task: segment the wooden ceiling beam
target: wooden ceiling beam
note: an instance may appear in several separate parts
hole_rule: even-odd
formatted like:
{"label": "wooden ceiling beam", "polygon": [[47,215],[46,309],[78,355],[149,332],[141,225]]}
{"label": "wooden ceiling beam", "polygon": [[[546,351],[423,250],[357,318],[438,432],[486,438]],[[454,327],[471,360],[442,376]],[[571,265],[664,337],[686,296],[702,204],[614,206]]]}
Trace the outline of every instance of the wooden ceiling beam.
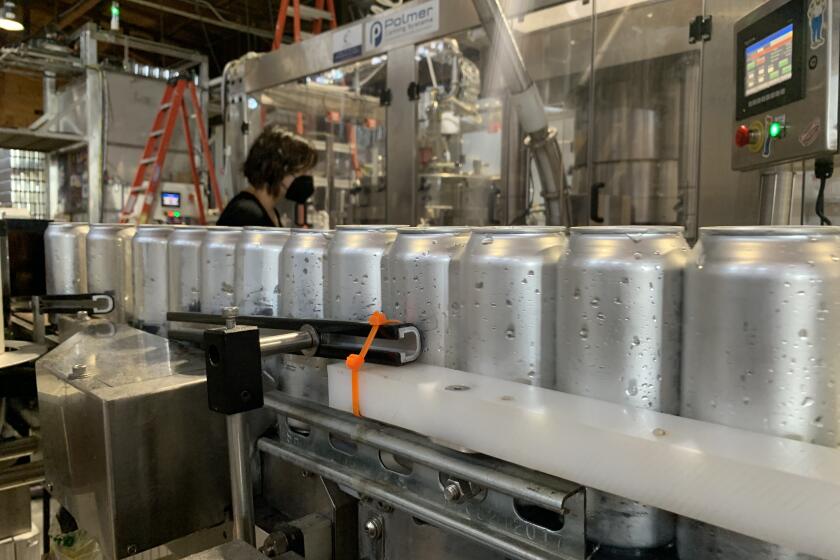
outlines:
{"label": "wooden ceiling beam", "polygon": [[70,26],[86,15],[100,4],[101,0],[84,0],[81,4],[62,15],[58,21],[57,26],[60,30]]}

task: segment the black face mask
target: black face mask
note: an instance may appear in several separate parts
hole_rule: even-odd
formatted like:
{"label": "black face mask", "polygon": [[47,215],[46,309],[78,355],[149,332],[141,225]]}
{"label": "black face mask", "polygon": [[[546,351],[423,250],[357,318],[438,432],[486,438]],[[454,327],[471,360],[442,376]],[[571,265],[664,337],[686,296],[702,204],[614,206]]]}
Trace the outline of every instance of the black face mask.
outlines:
{"label": "black face mask", "polygon": [[308,175],[300,175],[294,179],[287,190],[285,197],[288,200],[301,204],[306,202],[311,197],[314,192],[314,181],[312,176]]}

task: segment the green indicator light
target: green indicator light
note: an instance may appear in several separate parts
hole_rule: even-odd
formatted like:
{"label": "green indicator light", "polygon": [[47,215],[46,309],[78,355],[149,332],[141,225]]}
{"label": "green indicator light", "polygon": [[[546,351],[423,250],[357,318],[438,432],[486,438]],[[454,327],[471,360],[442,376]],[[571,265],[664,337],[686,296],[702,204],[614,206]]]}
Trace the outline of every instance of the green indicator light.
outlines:
{"label": "green indicator light", "polygon": [[120,9],[118,4],[114,2],[111,6],[111,15],[114,16],[119,16],[120,14]]}
{"label": "green indicator light", "polygon": [[174,213],[174,217],[179,218],[181,217],[181,213],[179,211],[175,211]]}
{"label": "green indicator light", "polygon": [[782,131],[782,124],[778,122],[772,122],[769,128],[769,134],[771,138],[775,138],[779,137]]}

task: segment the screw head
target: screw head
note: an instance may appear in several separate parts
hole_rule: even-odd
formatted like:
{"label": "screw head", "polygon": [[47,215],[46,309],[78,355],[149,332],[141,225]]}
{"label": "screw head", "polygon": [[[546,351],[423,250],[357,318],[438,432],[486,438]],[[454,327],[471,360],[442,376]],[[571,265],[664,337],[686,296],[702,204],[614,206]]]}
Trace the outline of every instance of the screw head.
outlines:
{"label": "screw head", "polygon": [[222,317],[227,319],[228,318],[235,318],[238,314],[238,307],[234,306],[227,306],[222,309]]}
{"label": "screw head", "polygon": [[378,516],[373,516],[366,521],[364,527],[366,535],[372,540],[377,540],[382,537],[384,530],[384,526],[382,518]]}
{"label": "screw head", "polygon": [[454,391],[458,392],[462,391],[466,391],[470,390],[470,387],[465,385],[455,384],[457,385],[449,385],[444,388],[445,390],[450,391]]}
{"label": "screw head", "polygon": [[72,366],[71,373],[69,377],[71,379],[79,379],[83,378],[87,376],[87,364],[76,364]]}
{"label": "screw head", "polygon": [[443,492],[444,494],[444,499],[448,502],[453,503],[458,501],[463,498],[463,492],[459,483],[455,482],[450,482],[445,485]]}

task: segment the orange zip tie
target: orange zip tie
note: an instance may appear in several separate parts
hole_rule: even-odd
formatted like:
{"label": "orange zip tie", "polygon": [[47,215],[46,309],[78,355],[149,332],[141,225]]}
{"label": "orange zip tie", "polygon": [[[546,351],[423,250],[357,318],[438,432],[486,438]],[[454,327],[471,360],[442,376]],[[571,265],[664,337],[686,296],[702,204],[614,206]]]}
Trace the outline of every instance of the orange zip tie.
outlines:
{"label": "orange zip tie", "polygon": [[346,365],[351,371],[351,394],[353,413],[356,417],[361,417],[359,387],[359,372],[365,361],[365,357],[380,327],[387,324],[399,323],[399,321],[388,320],[385,314],[377,310],[369,317],[368,322],[371,326],[371,330],[368,335],[359,354],[350,354],[346,359]]}

